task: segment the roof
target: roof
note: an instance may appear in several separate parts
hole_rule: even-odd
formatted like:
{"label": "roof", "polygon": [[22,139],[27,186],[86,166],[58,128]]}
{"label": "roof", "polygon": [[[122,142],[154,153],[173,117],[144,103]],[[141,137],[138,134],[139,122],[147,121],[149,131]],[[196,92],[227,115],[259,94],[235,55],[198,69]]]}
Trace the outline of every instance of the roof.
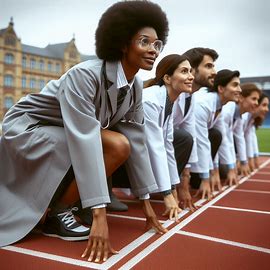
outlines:
{"label": "roof", "polygon": [[97,56],[95,55],[90,55],[80,54],[81,58],[81,61],[85,61],[90,60],[97,59]]}
{"label": "roof", "polygon": [[63,59],[64,55],[64,52],[66,48],[69,44],[69,42],[65,43],[63,43],[48,45],[47,46],[45,49],[46,49],[50,52],[51,52],[54,57],[57,58]]}
{"label": "roof", "polygon": [[0,35],[4,34],[6,32],[7,28],[3,28],[5,29],[0,29]]}
{"label": "roof", "polygon": [[[44,48],[23,44],[22,45],[22,52],[25,53],[40,56],[58,59],[62,59],[64,58],[64,54],[66,47],[71,43],[69,42],[64,42],[66,43],[50,44],[48,45]],[[82,61],[90,60],[98,58],[94,55],[90,55],[80,54],[81,58],[81,62]],[[2,29],[0,29],[0,35],[4,34],[8,28],[9,27]]]}
{"label": "roof", "polygon": [[[51,58],[62,59],[64,58],[64,52],[66,47],[68,46],[69,42],[68,43],[64,43],[54,44],[48,45],[44,48],[37,47],[24,44],[22,44],[22,51],[25,53],[27,53],[35,55],[47,57]],[[90,60],[95,59],[98,57],[94,55],[90,55],[80,54],[81,60],[82,61]]]}
{"label": "roof", "polygon": [[24,44],[22,44],[22,51],[25,53],[27,53],[42,56],[53,58],[63,59],[64,55],[64,51],[68,43],[62,43],[58,44],[48,45],[44,48],[37,47]]}

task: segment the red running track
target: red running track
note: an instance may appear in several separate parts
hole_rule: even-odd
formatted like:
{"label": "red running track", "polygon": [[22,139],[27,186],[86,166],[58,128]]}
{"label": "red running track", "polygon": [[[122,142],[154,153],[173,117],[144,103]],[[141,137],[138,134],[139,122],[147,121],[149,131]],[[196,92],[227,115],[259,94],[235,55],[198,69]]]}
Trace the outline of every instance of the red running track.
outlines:
{"label": "red running track", "polygon": [[248,178],[243,178],[238,187],[224,188],[224,191],[218,194],[209,202],[200,200],[196,203],[202,206],[194,213],[185,210],[180,213],[180,223],[177,224],[167,220],[161,215],[164,209],[163,203],[155,198],[153,206],[159,218],[169,230],[166,234],[160,236],[151,231],[144,233],[145,222],[139,204],[130,196],[122,195],[122,199],[129,205],[129,211],[125,213],[118,213],[108,214],[108,219],[112,245],[115,249],[120,250],[119,254],[110,257],[107,262],[100,264],[83,261],[80,256],[87,242],[68,242],[58,239],[46,237],[40,234],[31,234],[17,244],[0,249],[1,270],[26,269],[68,269],[156,269],[189,269],[193,270],[204,269],[236,270],[251,269],[270,269],[270,263],[270,157],[261,157],[262,166]]}

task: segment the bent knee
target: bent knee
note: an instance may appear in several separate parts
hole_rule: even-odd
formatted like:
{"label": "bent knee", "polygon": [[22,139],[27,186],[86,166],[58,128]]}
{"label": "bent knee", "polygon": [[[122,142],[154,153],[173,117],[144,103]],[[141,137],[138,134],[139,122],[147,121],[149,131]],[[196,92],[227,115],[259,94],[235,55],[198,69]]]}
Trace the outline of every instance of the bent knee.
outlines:
{"label": "bent knee", "polygon": [[113,146],[113,150],[115,154],[116,155],[121,159],[125,160],[129,157],[131,149],[130,146],[129,140],[124,135],[120,134],[119,134],[116,139]]}

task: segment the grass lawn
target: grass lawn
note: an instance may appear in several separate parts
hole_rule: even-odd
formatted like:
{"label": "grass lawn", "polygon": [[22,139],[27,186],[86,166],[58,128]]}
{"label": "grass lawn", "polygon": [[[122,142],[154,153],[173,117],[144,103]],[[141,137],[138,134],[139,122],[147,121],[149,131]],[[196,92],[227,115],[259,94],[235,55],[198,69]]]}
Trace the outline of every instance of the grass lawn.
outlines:
{"label": "grass lawn", "polygon": [[270,153],[270,128],[258,128],[256,132],[258,140],[259,147],[259,151],[262,152],[266,152]]}

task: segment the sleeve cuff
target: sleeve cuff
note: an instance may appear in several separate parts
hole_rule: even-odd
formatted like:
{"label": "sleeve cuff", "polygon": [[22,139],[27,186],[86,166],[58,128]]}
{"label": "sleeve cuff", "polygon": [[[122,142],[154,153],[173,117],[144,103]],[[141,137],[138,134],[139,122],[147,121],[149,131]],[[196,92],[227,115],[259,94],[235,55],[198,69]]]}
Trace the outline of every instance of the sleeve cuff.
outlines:
{"label": "sleeve cuff", "polygon": [[217,163],[213,163],[213,165],[214,169],[219,168],[219,164]]}
{"label": "sleeve cuff", "polygon": [[150,196],[148,192],[147,194],[141,195],[139,196],[139,200],[145,200],[150,199]]}
{"label": "sleeve cuff", "polygon": [[233,163],[231,164],[227,164],[228,169],[231,170],[229,169],[234,169],[235,168],[235,164]]}
{"label": "sleeve cuff", "polygon": [[240,162],[241,165],[246,165],[247,163],[247,161],[245,160],[241,161]]}
{"label": "sleeve cuff", "polygon": [[105,208],[106,208],[107,204],[98,204],[100,205],[96,205],[92,207],[90,208],[92,209]]}
{"label": "sleeve cuff", "polygon": [[199,173],[199,175],[202,180],[207,179],[209,179],[210,175],[209,172],[207,173]]}

